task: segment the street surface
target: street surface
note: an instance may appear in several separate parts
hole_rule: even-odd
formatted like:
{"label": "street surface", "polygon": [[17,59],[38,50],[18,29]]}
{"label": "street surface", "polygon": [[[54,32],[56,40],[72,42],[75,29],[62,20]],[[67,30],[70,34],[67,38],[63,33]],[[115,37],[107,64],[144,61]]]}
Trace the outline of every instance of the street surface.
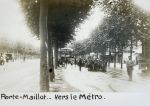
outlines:
{"label": "street surface", "polygon": [[104,74],[106,73],[95,72],[91,72],[87,71],[87,69],[86,68],[82,68],[80,72],[79,69],[79,68],[77,65],[76,68],[73,64],[73,66],[69,65],[68,66],[65,71],[65,69],[64,68],[65,79],[69,84],[76,88],[80,89],[81,91],[90,92],[112,92],[112,89],[109,88],[109,84],[111,80],[111,76],[109,75]]}
{"label": "street surface", "polygon": [[39,62],[40,62],[38,58],[37,60],[28,60],[24,62],[22,60],[13,62],[6,63],[4,66],[0,66],[0,92],[35,92],[39,91],[39,67],[40,69]]}
{"label": "street surface", "polygon": [[[66,67],[59,67],[55,72],[55,80],[54,82],[50,82],[50,92],[80,92],[78,91],[85,92],[149,92],[150,86],[150,76],[142,74],[140,70],[139,71],[138,66],[134,66],[133,77],[133,81],[128,81],[128,78],[125,66],[122,70],[119,68],[119,64],[117,64],[117,68],[115,69],[113,68],[113,64],[111,64],[106,73],[100,72],[94,72],[88,71],[86,70],[88,69],[83,67],[81,71],[79,71],[79,67],[74,65],[69,65]],[[39,92],[39,76],[40,68],[39,63],[40,65],[40,60],[38,59],[34,59],[32,60],[28,60],[24,62],[22,61],[18,61],[6,63],[4,66],[0,66],[0,92]]]}
{"label": "street surface", "polygon": [[120,64],[117,64],[117,65],[116,69],[112,68],[114,66],[113,65],[112,63],[110,67],[112,67],[110,68],[109,68],[107,73],[105,74],[108,74],[112,76],[110,87],[114,90],[112,91],[119,92],[139,92],[144,93],[142,92],[148,93],[150,88],[150,73],[144,73],[140,70],[139,69],[138,65],[134,66],[133,74],[132,77],[133,75],[133,80],[132,81],[128,81],[128,78],[126,66],[124,63],[123,69],[120,69]]}
{"label": "street surface", "polygon": [[65,72],[65,79],[68,83],[76,88],[80,89],[81,91],[94,92],[149,92],[150,86],[150,75],[144,74],[138,68],[138,66],[136,66],[134,67],[133,76],[133,81],[128,81],[128,77],[125,64],[124,65],[122,71],[120,68],[120,64],[117,64],[117,65],[116,69],[113,68],[113,64],[111,64],[110,68],[108,68],[106,73],[100,72],[91,72],[86,70],[88,69],[83,67],[81,72],[80,73],[79,68],[80,67],[76,66],[77,67],[69,65],[67,68]]}

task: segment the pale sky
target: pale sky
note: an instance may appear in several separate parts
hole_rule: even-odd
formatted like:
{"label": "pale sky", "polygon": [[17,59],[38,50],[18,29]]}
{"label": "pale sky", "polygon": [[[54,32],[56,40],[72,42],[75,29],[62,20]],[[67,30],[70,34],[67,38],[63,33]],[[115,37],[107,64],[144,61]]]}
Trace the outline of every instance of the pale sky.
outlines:
{"label": "pale sky", "polygon": [[104,16],[104,14],[101,10],[100,8],[96,7],[95,8],[91,10],[90,14],[87,19],[83,21],[84,22],[80,24],[78,28],[76,28],[76,33],[75,31],[76,37],[74,38],[78,41],[80,41],[84,39],[88,38],[92,31],[99,25],[102,20]]}
{"label": "pale sky", "polygon": [[[0,36],[3,36],[8,37],[13,40],[18,40],[22,41],[26,43],[31,43],[34,45],[39,46],[39,41],[34,39],[32,36],[33,36],[30,31],[25,22],[25,19],[20,7],[17,1],[18,0],[0,0]],[[99,8],[96,7],[96,8],[91,11],[91,16],[90,16],[81,24],[80,25],[76,30],[76,40],[82,40],[89,37],[90,33],[95,29],[102,20],[104,16],[103,12],[101,12]],[[136,5],[142,8],[146,11],[150,11],[150,0],[134,0]]]}
{"label": "pale sky", "polygon": [[9,37],[7,38],[11,39],[15,41],[19,41],[18,40],[23,42],[33,44],[33,46],[37,46],[38,48],[39,44],[39,41],[33,38],[33,36],[30,31],[25,22],[24,14],[23,14],[19,4],[17,1],[18,0],[0,0],[0,36]]}
{"label": "pale sky", "polygon": [[150,12],[150,0],[134,0],[135,4],[139,7],[148,12]]}
{"label": "pale sky", "polygon": [[[92,31],[102,22],[104,15],[104,14],[101,10],[100,12],[100,8],[95,7],[97,8],[93,9],[91,15],[82,23],[80,25],[76,30],[76,34],[75,32],[76,36],[75,38],[77,41],[82,40],[88,38]],[[134,0],[135,5],[136,5],[146,11],[150,12],[150,0]]]}

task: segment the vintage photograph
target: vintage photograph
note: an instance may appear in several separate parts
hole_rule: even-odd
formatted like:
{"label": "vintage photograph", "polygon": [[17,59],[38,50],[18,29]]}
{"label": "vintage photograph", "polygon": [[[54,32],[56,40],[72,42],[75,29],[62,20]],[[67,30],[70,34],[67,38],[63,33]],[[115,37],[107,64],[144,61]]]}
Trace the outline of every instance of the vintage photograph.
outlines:
{"label": "vintage photograph", "polygon": [[32,93],[37,92],[110,92],[121,92],[134,93],[138,92],[145,93],[150,92],[150,0],[0,0],[0,75],[0,92]]}

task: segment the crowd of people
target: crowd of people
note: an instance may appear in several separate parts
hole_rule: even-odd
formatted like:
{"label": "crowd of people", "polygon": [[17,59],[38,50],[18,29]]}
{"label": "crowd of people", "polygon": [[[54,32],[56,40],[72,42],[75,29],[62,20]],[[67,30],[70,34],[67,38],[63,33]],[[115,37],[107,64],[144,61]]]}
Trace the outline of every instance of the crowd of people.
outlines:
{"label": "crowd of people", "polygon": [[77,64],[79,67],[80,72],[83,66],[84,67],[88,68],[88,71],[99,71],[106,72],[107,66],[107,61],[103,59],[104,60],[100,59],[88,58],[87,59],[83,58],[63,58],[59,60],[58,64],[63,66],[67,66],[67,64],[69,64],[73,65],[74,63],[75,67]]}
{"label": "crowd of people", "polygon": [[81,67],[85,67],[88,68],[88,71],[99,71],[106,72],[107,66],[107,61],[105,60],[99,59],[95,59],[91,58],[85,59],[79,58],[77,64],[79,66],[79,70],[81,71]]}
{"label": "crowd of people", "polygon": [[[82,71],[82,67],[86,67],[88,70],[89,71],[97,71],[106,72],[107,70],[107,63],[108,61],[107,60],[109,59],[105,58],[100,58],[102,59],[96,58],[86,58],[88,59],[84,58],[61,58],[60,60],[59,58],[58,65],[59,67],[60,65],[66,67],[67,67],[68,64],[73,65],[74,63],[74,65],[79,67],[79,71]],[[134,63],[131,59],[131,56],[129,56],[129,59],[126,64],[128,76],[129,76],[129,81],[132,81],[132,73],[134,65]]]}

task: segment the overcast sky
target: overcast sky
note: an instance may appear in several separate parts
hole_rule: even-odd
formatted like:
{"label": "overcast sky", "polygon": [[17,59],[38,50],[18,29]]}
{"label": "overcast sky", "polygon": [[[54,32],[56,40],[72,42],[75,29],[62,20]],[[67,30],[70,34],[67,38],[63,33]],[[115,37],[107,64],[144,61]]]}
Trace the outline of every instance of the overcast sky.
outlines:
{"label": "overcast sky", "polygon": [[[39,47],[39,41],[35,40],[32,36],[33,36],[30,32],[29,28],[26,26],[25,19],[18,2],[16,1],[18,0],[0,0],[0,36],[3,36],[8,37],[13,40],[20,40],[27,43],[32,43],[34,45],[38,45]],[[89,19],[87,19],[80,25],[78,29],[76,29],[76,38],[77,40],[81,40],[87,38],[89,35],[94,29],[100,23],[103,18],[104,15],[103,12],[99,11],[99,8],[95,8],[91,14],[93,14],[87,18]],[[147,11],[150,11],[150,0],[134,0],[136,5],[142,8]]]}
{"label": "overcast sky", "polygon": [[34,39],[32,36],[33,36],[30,32],[29,28],[26,25],[24,15],[21,10],[19,3],[18,4],[17,0],[0,0],[0,36],[8,37],[9,38],[16,41],[22,41],[26,43],[30,43],[34,45],[39,46],[39,41]]}
{"label": "overcast sky", "polygon": [[[92,31],[102,22],[104,15],[102,11],[100,11],[100,8],[96,8],[92,10],[91,14],[92,15],[88,17],[84,22],[80,24],[79,28],[77,28],[76,33],[77,36],[74,38],[79,41],[80,40],[82,40],[88,38]],[[136,6],[138,6],[138,7],[143,9],[144,10],[148,12],[150,12],[150,0],[133,0]]]}
{"label": "overcast sky", "polygon": [[134,0],[135,4],[139,7],[148,12],[150,12],[150,0]]}
{"label": "overcast sky", "polygon": [[76,34],[75,32],[76,36],[75,38],[77,41],[82,40],[88,38],[92,31],[101,23],[104,16],[104,14],[99,7],[96,7],[92,9],[90,13],[90,14],[87,19],[83,21],[84,22],[80,24],[78,28],[76,28]]}

